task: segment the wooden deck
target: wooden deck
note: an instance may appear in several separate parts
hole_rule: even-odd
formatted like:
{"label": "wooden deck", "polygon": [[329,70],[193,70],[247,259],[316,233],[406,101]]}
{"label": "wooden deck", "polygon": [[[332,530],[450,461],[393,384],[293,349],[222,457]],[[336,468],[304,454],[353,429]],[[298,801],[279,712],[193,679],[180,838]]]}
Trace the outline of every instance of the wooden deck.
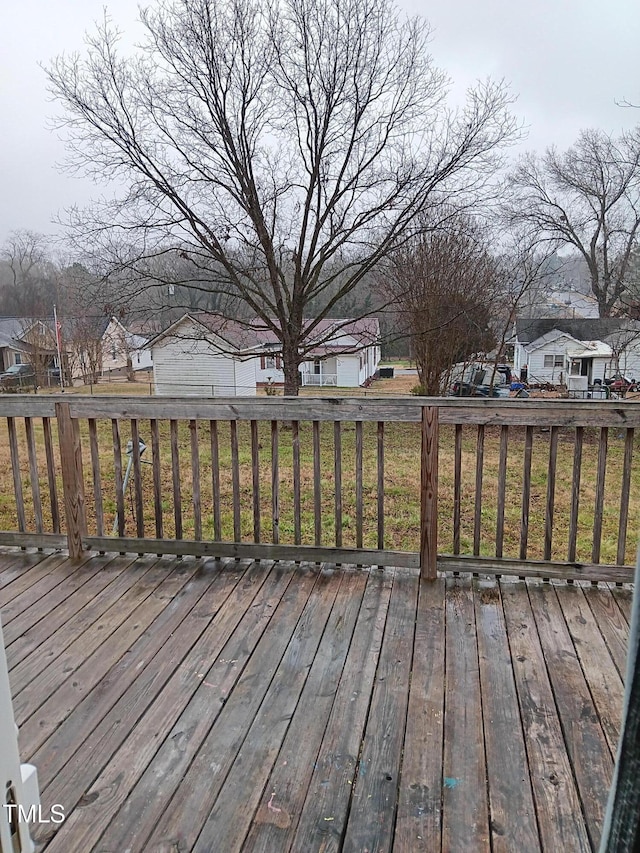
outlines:
{"label": "wooden deck", "polygon": [[303,565],[88,555],[79,566],[62,555],[4,551],[0,555],[0,602],[22,757],[37,764],[45,819],[55,803],[63,806],[67,817],[63,825],[41,824],[33,831],[39,847],[50,853],[71,853],[283,851],[417,852],[590,851],[597,846],[618,738],[631,590],[457,577],[422,584],[412,570],[361,570]]}

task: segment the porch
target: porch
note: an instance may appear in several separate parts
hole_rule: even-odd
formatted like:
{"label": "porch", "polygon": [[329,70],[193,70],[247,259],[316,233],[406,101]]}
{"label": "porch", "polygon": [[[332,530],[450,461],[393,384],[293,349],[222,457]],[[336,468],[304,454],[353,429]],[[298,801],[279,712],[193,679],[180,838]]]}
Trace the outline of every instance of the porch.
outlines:
{"label": "porch", "polygon": [[325,564],[84,554],[75,562],[63,554],[6,550],[0,552],[0,602],[22,758],[38,767],[45,819],[55,804],[64,806],[65,823],[37,825],[34,834],[41,851],[116,851],[339,851],[589,851],[597,848],[618,737],[631,591],[630,586],[448,575],[427,583],[411,568],[358,569]]}

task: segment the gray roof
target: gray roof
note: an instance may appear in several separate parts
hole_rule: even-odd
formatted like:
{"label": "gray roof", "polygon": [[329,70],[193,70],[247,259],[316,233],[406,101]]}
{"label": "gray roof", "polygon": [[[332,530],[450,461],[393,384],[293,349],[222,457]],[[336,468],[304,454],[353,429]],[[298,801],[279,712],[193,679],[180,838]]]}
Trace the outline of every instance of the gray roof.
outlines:
{"label": "gray roof", "polygon": [[584,341],[602,340],[616,331],[627,322],[626,318],[577,318],[573,319],[567,318],[525,318],[516,320],[516,332],[518,340],[521,344],[533,342],[552,331],[556,330],[567,333],[577,340]]}

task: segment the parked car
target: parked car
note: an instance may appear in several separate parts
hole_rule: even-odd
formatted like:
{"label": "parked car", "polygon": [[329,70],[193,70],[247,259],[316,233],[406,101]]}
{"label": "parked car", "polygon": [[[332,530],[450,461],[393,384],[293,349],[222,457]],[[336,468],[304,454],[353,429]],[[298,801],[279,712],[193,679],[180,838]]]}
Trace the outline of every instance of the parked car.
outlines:
{"label": "parked car", "polygon": [[34,368],[31,364],[14,364],[4,372],[0,374],[0,390],[4,392],[18,392],[22,390],[32,389],[36,387],[36,376]]}

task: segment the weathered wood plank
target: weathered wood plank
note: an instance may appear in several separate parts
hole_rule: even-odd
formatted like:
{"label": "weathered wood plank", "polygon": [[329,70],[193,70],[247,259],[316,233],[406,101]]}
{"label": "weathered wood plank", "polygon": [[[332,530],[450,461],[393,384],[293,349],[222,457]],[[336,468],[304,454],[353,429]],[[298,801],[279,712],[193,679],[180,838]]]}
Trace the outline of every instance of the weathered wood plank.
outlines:
{"label": "weathered wood plank", "polygon": [[524,576],[534,578],[583,579],[582,580],[623,583],[632,581],[634,572],[633,567],[612,565],[583,563],[576,562],[570,563],[507,559],[509,558],[496,559],[466,555],[462,556],[439,555],[438,562],[440,571],[468,572]]}
{"label": "weathered wood plank", "polygon": [[476,466],[475,479],[474,502],[473,548],[473,555],[480,555],[481,524],[482,518],[482,495],[484,460],[484,447],[485,429],[483,424],[477,425],[476,452]]}
{"label": "weathered wood plank", "polygon": [[[69,808],[77,803],[67,800],[70,782],[91,781],[123,741],[141,714],[158,695],[163,685],[175,671],[178,662],[197,640],[202,630],[217,613],[242,577],[244,569],[226,573],[218,563],[208,567],[208,571],[189,581],[171,607],[165,608],[153,622],[153,630],[143,634],[134,641],[126,655],[116,662],[95,687],[84,696],[65,720],[31,758],[38,762],[39,784],[43,790],[50,786],[59,791]],[[89,774],[82,766],[90,763]]]}
{"label": "weathered wood plank", "polygon": [[367,719],[371,694],[383,639],[391,591],[393,575],[376,573],[369,576],[363,603],[320,750],[317,757],[291,849],[303,851],[322,850],[326,853],[336,853],[340,851],[349,812],[350,794],[357,771],[363,733]]}
{"label": "weathered wood plank", "polygon": [[383,550],[385,541],[384,512],[384,483],[385,479],[384,470],[384,421],[378,421],[377,426],[377,542],[379,550]]}
{"label": "weathered wood plank", "polygon": [[97,432],[97,424],[95,419],[89,419],[88,424],[90,451],[92,470],[93,489],[96,523],[96,535],[100,536],[104,536],[104,514],[99,450]]}
{"label": "weathered wood plank", "polygon": [[550,561],[552,554],[553,532],[556,476],[557,461],[558,439],[559,429],[555,426],[551,428],[549,446],[549,459],[547,473],[547,485],[545,519],[544,559]]}
{"label": "weathered wood plank", "polygon": [[599,841],[605,814],[607,795],[613,772],[613,760],[591,696],[583,674],[553,586],[542,584],[529,587],[529,595],[563,731],[566,748],[571,761],[579,792],[586,824],[592,846],[596,848]]}
{"label": "weathered wood plank", "polygon": [[424,407],[421,434],[421,477],[420,496],[421,500],[420,533],[420,555],[421,577],[426,580],[434,580],[437,576],[438,514],[438,469],[439,433],[438,410],[434,407]]}
{"label": "weathered wood plank", "polygon": [[[497,492],[496,545],[496,557],[503,557],[504,533],[505,502],[506,496],[506,482],[508,450],[508,433],[509,429],[508,425],[503,424],[500,429],[500,442]],[[458,541],[458,551],[454,550],[454,554],[459,553],[459,539]]]}
{"label": "weathered wood plank", "polygon": [[594,618],[605,641],[610,655],[620,676],[624,680],[626,667],[629,626],[620,609],[610,589],[590,586],[582,589],[593,614]]}
{"label": "weathered wood plank", "polygon": [[14,417],[8,417],[7,422],[8,432],[15,500],[18,525],[18,529],[21,533],[26,531],[26,520],[19,455],[16,426]]}
{"label": "weathered wood plank", "polygon": [[42,507],[41,492],[40,488],[38,464],[33,423],[32,418],[25,418],[25,426],[30,476],[35,522],[36,532],[40,534],[44,532]]}
{"label": "weathered wood plank", "polygon": [[119,537],[125,536],[125,517],[123,483],[122,460],[122,452],[119,427],[117,419],[112,419],[112,432],[114,463],[114,478],[116,506],[116,524],[113,529],[117,528],[117,532]]}
{"label": "weathered wood plank", "polygon": [[313,484],[314,506],[314,544],[321,547],[322,541],[322,514],[321,491],[321,456],[320,433],[320,423],[317,421],[313,421],[312,429],[313,457]]}
{"label": "weathered wood plank", "polygon": [[577,427],[575,431],[575,440],[573,464],[571,503],[569,533],[568,556],[568,562],[574,562],[576,557],[576,551],[580,490],[583,438],[583,427]]}
{"label": "weathered wood plank", "polygon": [[212,488],[214,540],[222,540],[221,513],[220,474],[219,445],[218,428],[217,421],[213,420],[209,422],[210,438],[211,464]]}
{"label": "weathered wood plank", "polygon": [[170,441],[172,473],[172,490],[174,513],[175,539],[179,540],[183,538],[183,528],[182,505],[180,468],[178,428],[178,421],[173,418],[170,422]]}
{"label": "weathered wood plank", "polygon": [[86,533],[86,516],[82,462],[82,448],[78,421],[70,417],[70,408],[67,402],[56,403],[56,416],[58,423],[58,432],[62,478],[65,503],[65,518],[69,555],[75,559],[80,557],[82,550],[82,538]]}
{"label": "weathered wood plank", "polygon": [[155,533],[156,539],[163,539],[163,522],[162,499],[161,472],[160,442],[158,419],[151,419],[150,424],[152,443],[152,463],[153,485],[154,507]]}
{"label": "weathered wood plank", "polygon": [[[51,423],[50,417],[43,417],[43,430],[46,462],[49,497],[52,520],[52,527],[55,534],[60,534],[60,518],[56,476],[56,461],[54,456]],[[101,535],[101,531],[97,532]]]}
{"label": "weathered wood plank", "polygon": [[598,564],[600,557],[604,502],[606,469],[606,465],[608,444],[608,429],[604,426],[600,431],[597,468],[595,505],[594,514],[593,542],[592,547],[592,562]]}
{"label": "weathered wood plank", "polygon": [[19,569],[17,574],[9,570],[5,581],[4,573],[0,577],[0,607],[3,611],[11,601],[21,595],[44,577],[52,573],[58,567],[62,565],[65,559],[65,554],[50,554],[43,560],[34,561],[33,567],[22,562],[18,563]]}
{"label": "weathered wood plank", "polygon": [[67,539],[66,535],[58,534],[37,534],[29,532],[14,532],[0,531],[0,545],[11,547],[49,549],[62,549],[67,547]]}
{"label": "weathered wood plank", "polygon": [[[295,632],[278,668],[277,678],[270,687],[259,710],[251,723],[240,752],[233,763],[193,848],[193,853],[209,853],[213,845],[230,853],[237,853],[242,849],[244,837],[248,833],[253,815],[259,804],[262,792],[280,750],[298,703],[304,702],[303,691],[308,673],[312,668],[324,628],[330,634],[337,623],[329,618],[334,601],[342,580],[341,574],[337,572],[330,577],[319,594],[314,590],[301,617],[303,628]],[[277,791],[263,798],[265,811],[269,801],[275,802],[278,795]],[[307,706],[308,714],[315,715],[314,702]]]}
{"label": "weathered wood plank", "polygon": [[140,451],[140,437],[137,419],[131,419],[131,426],[132,444],[131,448],[132,470],[134,481],[136,532],[137,537],[144,538],[145,534],[143,494],[142,485],[142,471]]}
{"label": "weathered wood plank", "polygon": [[[362,573],[349,572],[344,574],[327,626],[299,702],[264,790],[264,794],[243,847],[255,853],[272,853],[272,851],[289,849],[298,825],[299,818],[349,650],[367,583],[367,577]],[[246,804],[246,796],[241,795],[240,803]],[[252,785],[256,782],[251,774]]]}
{"label": "weathered wood plank", "polygon": [[[548,400],[425,398],[346,398],[334,397],[327,399],[309,397],[291,398],[169,398],[74,396],[71,401],[71,417],[86,418],[168,418],[180,420],[196,419],[215,420],[285,420],[354,421],[358,420],[420,422],[422,404],[440,407],[440,423],[460,423],[493,425],[580,426],[640,427],[640,412],[635,402],[609,401]],[[40,416],[53,414],[52,403],[64,396],[45,398],[11,399],[8,395],[1,400],[0,415],[15,416]]]}
{"label": "weathered wood plank", "polygon": [[598,716],[613,758],[615,757],[619,736],[624,691],[622,677],[617,671],[600,629],[587,602],[583,590],[579,587],[570,585],[558,589],[558,599]]}
{"label": "weathered wood plank", "polygon": [[198,422],[193,419],[189,421],[190,439],[191,459],[192,502],[194,515],[194,539],[197,541],[202,539],[202,523],[201,490],[200,465],[199,450]]}
{"label": "weathered wood plank", "polygon": [[521,561],[527,558],[528,547],[529,525],[530,502],[531,496],[531,469],[533,446],[533,426],[527,425],[525,433],[525,441],[523,471],[522,504],[520,536],[520,549],[519,554]]}
{"label": "weathered wood plank", "polygon": [[442,850],[451,851],[490,851],[489,818],[486,784],[486,767],[481,710],[481,699],[475,622],[472,591],[470,581],[461,579],[448,579],[447,583],[446,606],[446,675],[444,733]]}
{"label": "weathered wood plank", "polygon": [[[82,700],[104,677],[111,668],[131,647],[146,630],[157,620],[176,594],[182,589],[196,570],[195,562],[161,560],[145,579],[148,584],[153,586],[137,604],[134,611],[128,614],[110,634],[108,643],[102,642],[93,652],[78,650],[78,666],[71,668],[69,648],[64,655],[64,670],[60,671],[59,667],[49,667],[43,675],[43,680],[52,678],[51,669],[57,669],[57,677],[45,701],[37,708],[28,708],[29,700],[35,694],[30,684],[15,698],[16,716],[21,718],[21,739],[32,755],[62,723]],[[148,632],[149,641],[153,643],[154,631]]]}
{"label": "weathered wood plank", "polygon": [[292,437],[292,456],[293,478],[293,496],[294,518],[294,544],[299,545],[301,541],[301,485],[300,462],[300,446],[299,421],[292,421],[291,425]]}
{"label": "weathered wood plank", "polygon": [[239,448],[237,422],[231,419],[230,424],[231,456],[232,496],[233,506],[233,533],[235,542],[240,542],[242,533],[241,528],[240,482]]}
{"label": "weathered wood plank", "polygon": [[[263,563],[231,574],[232,592],[221,607],[211,614],[203,631],[177,668],[173,665],[158,700],[151,703],[139,722],[119,737],[106,717],[100,728],[108,727],[107,748],[99,730],[88,739],[88,750],[81,749],[62,773],[56,774],[47,793],[56,801],[77,798],[91,789],[96,774],[86,767],[94,761],[102,769],[97,778],[107,780],[110,787],[102,790],[102,802],[96,810],[99,826],[90,828],[82,820],[80,830],[85,833],[87,845],[108,826],[108,837],[113,849],[148,850],[147,837],[153,830],[207,732],[239,678],[247,661],[264,631],[269,617],[279,604],[291,578],[290,572],[274,571]],[[129,713],[126,693],[122,701],[124,709],[114,706],[114,714]],[[142,684],[152,674],[150,670],[142,674]],[[237,583],[238,574],[243,574],[244,583]],[[146,699],[144,691],[139,694],[141,703]],[[190,732],[188,739],[181,736],[184,731]],[[61,839],[60,849],[64,849],[65,839]],[[118,811],[126,799],[127,807]],[[130,761],[131,754],[136,756],[135,762]]]}
{"label": "weathered wood plank", "polygon": [[252,419],[250,423],[251,442],[252,482],[253,525],[253,534],[254,542],[259,543],[261,539],[260,497],[260,474],[259,449],[258,422]]}
{"label": "weathered wood plank", "polygon": [[394,853],[414,853],[419,850],[441,850],[443,730],[444,717],[445,649],[445,579],[439,579],[434,583],[420,585],[415,632],[412,675],[410,688],[399,797],[393,847]]}
{"label": "weathered wood plank", "polygon": [[279,542],[279,529],[280,523],[279,519],[280,511],[279,486],[279,429],[277,420],[271,421],[271,480],[272,502],[272,542],[277,545]]}
{"label": "weathered wood plank", "polygon": [[335,544],[338,548],[342,547],[342,458],[341,435],[341,423],[335,420],[334,425],[334,469],[335,521]]}
{"label": "weathered wood plank", "polygon": [[355,425],[355,487],[356,509],[356,548],[363,548],[363,423],[359,420]]}
{"label": "weathered wood plank", "polygon": [[623,565],[625,560],[628,517],[633,453],[634,439],[634,429],[627,429],[625,437],[625,445],[621,491],[618,537],[617,558],[617,563]]}
{"label": "weathered wood plank", "polygon": [[612,591],[613,596],[628,624],[631,622],[631,615],[632,593],[630,589],[624,589],[614,588]]}
{"label": "weathered wood plank", "polygon": [[[172,787],[180,780],[180,785],[160,813],[158,809],[165,798],[164,785],[155,784],[154,804],[155,826],[144,847],[162,853],[168,849],[167,838],[186,849],[192,850],[223,785],[226,776],[235,761],[250,726],[268,694],[276,698],[270,686],[274,676],[281,666],[288,647],[292,642],[292,653],[300,648],[301,636],[316,611],[315,603],[308,604],[318,575],[307,573],[301,575],[287,589],[277,608],[278,618],[269,621],[249,660],[243,655],[242,666],[233,671],[231,684],[235,686],[228,699],[209,686],[224,680],[209,673],[199,692],[204,695],[205,703],[201,699],[198,720],[193,717],[195,706],[185,709],[186,717],[178,721],[165,739],[159,754],[150,766],[151,773],[160,758],[162,768],[172,768]],[[121,782],[111,791],[99,778],[92,788],[99,796],[91,806],[91,814],[96,813],[97,826],[89,830],[93,837],[123,786]],[[146,748],[128,772],[135,778],[151,756]],[[185,730],[185,725],[191,730],[188,742],[177,736]],[[187,813],[191,816],[187,823],[178,817]],[[208,780],[205,788],[200,784],[204,774]],[[181,772],[181,777],[176,778],[176,770]]]}
{"label": "weathered wood plank", "polygon": [[474,596],[482,704],[482,710],[491,818],[491,848],[494,853],[509,853],[513,851],[526,851],[532,853],[541,849],[526,751],[499,586],[497,581],[477,581],[474,591]]}
{"label": "weathered wood plank", "polygon": [[386,625],[357,773],[353,786],[352,801],[343,844],[343,853],[359,853],[364,850],[390,850],[392,845],[400,775],[402,746],[404,740],[409,687],[413,652],[413,637],[419,578],[405,574],[397,574],[393,584]]}
{"label": "weathered wood plank", "polygon": [[543,652],[538,635],[525,584],[506,582],[501,584],[502,599],[528,759],[529,770],[537,812],[540,817],[538,825],[543,850],[570,853],[592,853],[577,788],[565,745]]}
{"label": "weathered wood plank", "polygon": [[[125,538],[93,537],[88,536],[83,539],[85,547],[95,550],[106,551],[110,550],[137,553],[191,554],[197,556],[215,556],[252,559],[266,559],[296,561],[307,560],[315,563],[327,561],[331,562],[360,565],[383,565],[411,568],[419,568],[419,554],[415,552],[408,552],[367,549],[322,547],[282,544],[276,545],[268,544],[215,542],[186,540],[175,541],[165,540]],[[628,578],[628,574],[619,567],[614,567],[618,577]]]}

